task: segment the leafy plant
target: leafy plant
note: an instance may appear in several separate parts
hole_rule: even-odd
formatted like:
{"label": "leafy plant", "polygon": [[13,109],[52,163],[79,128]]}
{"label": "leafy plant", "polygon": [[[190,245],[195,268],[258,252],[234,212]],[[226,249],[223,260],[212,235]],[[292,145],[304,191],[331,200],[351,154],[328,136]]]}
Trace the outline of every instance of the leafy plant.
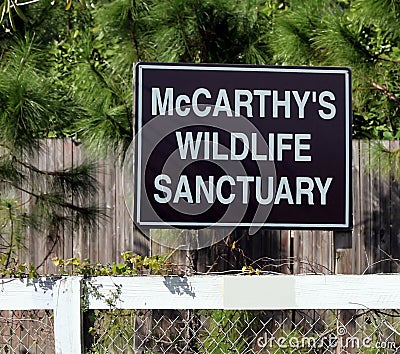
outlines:
{"label": "leafy plant", "polygon": [[19,263],[17,259],[13,257],[10,258],[9,254],[3,254],[0,258],[0,277],[14,277],[23,278],[27,277],[31,279],[39,276],[35,266],[32,264],[29,265],[25,263]]}
{"label": "leafy plant", "polygon": [[162,255],[144,256],[134,254],[130,251],[120,253],[124,261],[123,263],[113,263],[104,265],[100,263],[90,263],[89,259],[82,260],[78,258],[74,258],[64,259],[56,257],[52,259],[55,266],[59,268],[59,273],[65,275],[101,276],[108,275],[141,275],[145,274],[160,275],[166,275],[175,274],[176,272],[173,264],[168,261],[171,255],[171,254]]}
{"label": "leafy plant", "polygon": [[207,330],[199,339],[201,344],[199,347],[199,353],[210,353],[217,352],[223,354],[244,353],[250,349],[253,346],[256,339],[254,333],[258,333],[259,330],[254,325],[250,325],[254,317],[254,313],[247,311],[225,310],[214,310],[212,311],[203,311],[199,313],[207,319]]}
{"label": "leafy plant", "polygon": [[89,325],[87,339],[87,353],[93,354],[102,353],[115,352],[134,353],[135,332],[136,320],[136,310],[113,310],[105,311],[96,310],[92,311],[88,314]]}

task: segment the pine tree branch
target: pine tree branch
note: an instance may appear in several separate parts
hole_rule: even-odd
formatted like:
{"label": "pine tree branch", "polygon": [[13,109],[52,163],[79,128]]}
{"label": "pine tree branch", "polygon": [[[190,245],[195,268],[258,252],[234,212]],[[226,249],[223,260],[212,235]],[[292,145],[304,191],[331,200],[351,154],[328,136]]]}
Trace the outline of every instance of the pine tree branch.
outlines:
{"label": "pine tree branch", "polygon": [[42,175],[49,176],[57,176],[60,174],[56,171],[44,171],[39,169],[33,165],[22,161],[14,156],[13,157],[13,158],[16,162],[34,172]]}
{"label": "pine tree branch", "polygon": [[[395,96],[391,91],[384,87],[374,82],[371,82],[372,86],[379,91],[386,95],[387,97],[400,106],[400,99]],[[389,115],[388,121],[389,120],[390,127],[391,127],[393,132],[395,132],[397,131],[396,124],[395,125],[391,117]]]}
{"label": "pine tree branch", "polygon": [[122,124],[113,119],[107,114],[106,113],[105,118],[108,120],[117,128],[118,128],[120,132],[127,136],[132,136],[132,133],[125,128]]}
{"label": "pine tree branch", "polygon": [[[83,165],[73,168],[69,170],[59,171],[55,170],[51,171],[44,171],[39,169],[33,165],[29,163],[22,161],[14,156],[13,157],[14,161],[15,161],[31,171],[36,173],[42,176],[52,176],[55,180],[59,180],[62,185],[63,191],[66,186],[73,189],[79,192],[80,190],[84,191],[84,194],[93,192],[97,191],[97,182],[94,177],[90,175],[90,170],[88,176],[85,172],[85,170],[81,171],[78,167],[83,167]],[[81,176],[85,178],[85,180],[81,180]]]}
{"label": "pine tree branch", "polygon": [[37,266],[36,265],[36,269],[40,269],[49,258],[56,246],[59,240],[59,238],[56,238],[56,240],[54,240],[52,245],[43,259],[41,263]]}
{"label": "pine tree branch", "polygon": [[381,56],[377,56],[376,59],[382,61],[396,64],[400,64],[400,60],[398,60],[387,58]]}
{"label": "pine tree branch", "polygon": [[26,189],[17,184],[13,181],[6,179],[0,179],[0,182],[8,184],[13,187],[17,189],[22,192],[29,194],[29,195],[39,199],[44,200],[45,198],[44,196],[36,193],[32,191]]}
{"label": "pine tree branch", "polygon": [[[17,189],[30,195],[38,199],[42,200],[46,200],[46,195],[38,194],[32,191],[26,189],[16,184],[12,181],[4,179],[1,179],[0,182],[6,183]],[[86,207],[82,207],[69,202],[64,201],[60,200],[61,201],[54,203],[62,207],[64,207],[76,212],[84,214],[87,209]]]}
{"label": "pine tree branch", "polygon": [[[105,118],[108,120],[122,133],[127,136],[131,136],[131,132],[126,129],[123,125],[113,119],[108,115],[106,113]],[[107,81],[104,77],[90,61],[89,59],[85,59],[90,68],[93,72],[108,89],[110,86]],[[118,99],[118,97],[113,90],[110,90],[111,94],[115,97],[114,98]]]}
{"label": "pine tree branch", "polygon": [[395,96],[391,91],[375,82],[372,81],[371,84],[373,87],[384,94],[390,99],[394,102],[400,105],[400,99]]}
{"label": "pine tree branch", "polygon": [[11,259],[12,251],[13,253],[14,239],[14,221],[12,213],[11,207],[8,207],[9,215],[9,220],[11,224],[10,231],[10,239],[9,244],[6,261],[5,264],[5,268],[7,268]]}
{"label": "pine tree branch", "polygon": [[133,14],[132,15],[132,21],[129,21],[129,36],[130,36],[133,43],[137,58],[137,61],[141,61],[141,59],[139,47],[139,42],[135,33],[133,25],[134,21]]}

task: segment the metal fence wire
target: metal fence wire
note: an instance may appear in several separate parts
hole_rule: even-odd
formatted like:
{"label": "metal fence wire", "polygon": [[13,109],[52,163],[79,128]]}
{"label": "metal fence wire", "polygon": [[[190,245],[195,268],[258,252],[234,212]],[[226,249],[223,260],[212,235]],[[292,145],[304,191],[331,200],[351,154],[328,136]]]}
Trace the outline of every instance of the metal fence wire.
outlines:
{"label": "metal fence wire", "polygon": [[196,353],[213,354],[254,353],[400,353],[400,311],[350,310],[263,311],[211,310],[93,310],[87,312],[84,319],[85,327],[85,344],[87,353],[183,354]]}
{"label": "metal fence wire", "polygon": [[[400,353],[400,311],[352,310],[259,311],[219,310],[118,310],[92,310],[84,312],[84,325],[85,353],[93,353],[178,354],[201,353],[208,354],[265,353]],[[54,343],[53,310],[32,310],[30,311],[0,311],[0,353],[37,353],[54,354]]]}
{"label": "metal fence wire", "polygon": [[0,353],[5,354],[11,353],[26,354],[31,354],[42,353],[51,354],[55,352],[54,337],[54,333],[53,310],[22,310],[14,311],[8,310],[6,311],[0,311]]}

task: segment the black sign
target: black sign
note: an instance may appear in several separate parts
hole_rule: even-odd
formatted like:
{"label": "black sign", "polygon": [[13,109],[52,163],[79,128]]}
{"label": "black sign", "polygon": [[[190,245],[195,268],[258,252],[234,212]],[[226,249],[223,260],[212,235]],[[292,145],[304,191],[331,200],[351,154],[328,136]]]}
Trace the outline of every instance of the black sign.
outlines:
{"label": "black sign", "polygon": [[136,67],[135,80],[135,222],[142,227],[167,227],[198,228],[214,226],[248,226],[283,228],[304,228],[343,229],[351,227],[351,74],[348,68],[327,67],[279,67],[227,65],[167,64],[138,63]]}

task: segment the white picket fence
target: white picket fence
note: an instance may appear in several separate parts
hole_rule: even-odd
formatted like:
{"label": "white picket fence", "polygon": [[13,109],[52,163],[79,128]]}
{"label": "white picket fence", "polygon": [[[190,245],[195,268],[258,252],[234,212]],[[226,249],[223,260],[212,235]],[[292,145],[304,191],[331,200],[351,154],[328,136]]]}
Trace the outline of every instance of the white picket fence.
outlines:
{"label": "white picket fence", "polygon": [[116,277],[105,277],[83,278],[78,276],[52,277],[33,279],[0,279],[0,311],[9,310],[54,310],[54,328],[55,350],[57,354],[75,354],[83,351],[82,320],[83,308],[94,309],[110,309],[110,301],[115,309],[152,309],[197,310],[201,309],[274,310],[292,309],[297,310],[352,309],[356,310],[379,309],[400,309],[400,274],[386,275],[283,275],[237,276],[229,275],[174,277],[150,276]]}

